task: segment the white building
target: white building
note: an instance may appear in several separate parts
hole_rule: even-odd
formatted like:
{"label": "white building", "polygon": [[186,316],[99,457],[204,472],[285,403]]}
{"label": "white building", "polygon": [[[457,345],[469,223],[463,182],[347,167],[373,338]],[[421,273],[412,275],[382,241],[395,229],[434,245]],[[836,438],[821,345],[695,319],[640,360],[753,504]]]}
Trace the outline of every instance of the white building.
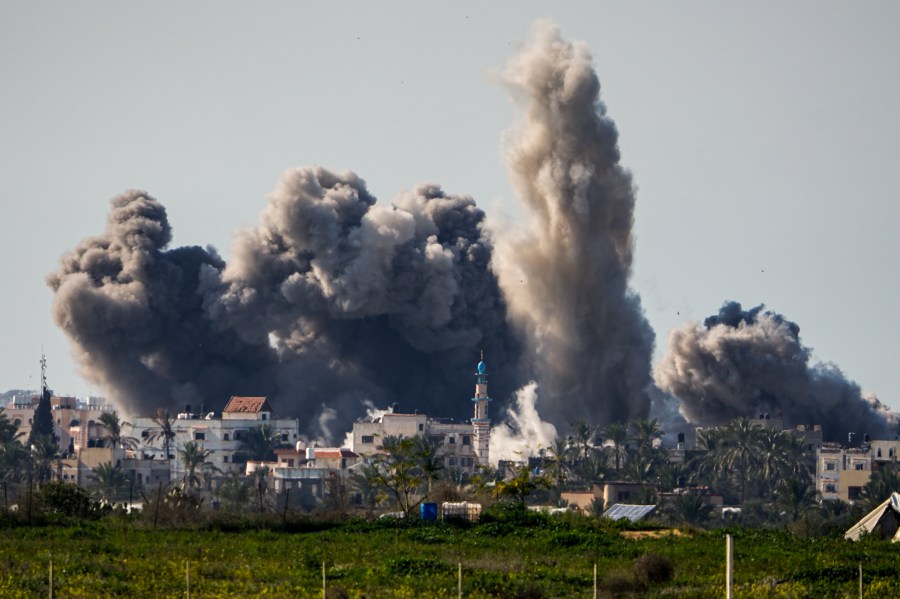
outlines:
{"label": "white building", "polygon": [[437,451],[437,455],[441,457],[445,468],[468,474],[472,474],[478,466],[486,466],[489,462],[490,419],[488,415],[489,404],[492,400],[487,393],[487,368],[483,360],[477,365],[474,404],[474,416],[470,422],[457,423],[451,420],[430,418],[424,414],[403,414],[391,412],[354,423],[352,435],[352,451],[366,456],[378,452],[384,438],[390,436],[410,437],[420,435],[425,437]]}
{"label": "white building", "polygon": [[[293,446],[299,438],[299,420],[286,418],[273,418],[272,409],[266,397],[251,397],[233,396],[218,419],[213,411],[206,414],[195,414],[187,410],[177,415],[173,425],[175,437],[170,444],[170,458],[175,466],[177,451],[190,441],[202,445],[204,449],[213,451],[209,461],[223,472],[242,472],[248,457],[241,451],[241,445],[250,430],[265,425],[270,426],[283,445]],[[161,427],[150,417],[134,418],[131,435],[140,443],[139,452],[145,459],[165,459],[163,438],[157,436]],[[173,480],[178,478],[180,471],[176,465]]]}

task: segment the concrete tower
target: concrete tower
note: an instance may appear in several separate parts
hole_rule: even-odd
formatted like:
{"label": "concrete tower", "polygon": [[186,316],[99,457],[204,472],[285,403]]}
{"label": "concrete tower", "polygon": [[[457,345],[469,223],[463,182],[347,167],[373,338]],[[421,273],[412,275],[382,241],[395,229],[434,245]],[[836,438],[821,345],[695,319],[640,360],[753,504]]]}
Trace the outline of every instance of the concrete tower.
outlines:
{"label": "concrete tower", "polygon": [[487,368],[484,362],[482,351],[481,360],[477,365],[475,395],[472,399],[475,405],[474,416],[471,421],[474,429],[474,448],[477,458],[477,463],[485,466],[489,464],[489,446],[491,423],[488,413],[489,402],[493,400],[488,396],[487,385],[488,380],[487,373]]}

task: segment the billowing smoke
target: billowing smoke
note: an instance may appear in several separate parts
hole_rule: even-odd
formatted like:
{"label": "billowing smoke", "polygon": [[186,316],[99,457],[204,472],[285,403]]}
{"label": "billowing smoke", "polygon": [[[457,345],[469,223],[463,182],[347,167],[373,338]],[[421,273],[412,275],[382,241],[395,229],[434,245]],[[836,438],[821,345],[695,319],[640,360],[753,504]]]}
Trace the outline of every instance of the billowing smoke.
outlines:
{"label": "billowing smoke", "polygon": [[[47,279],[54,293],[53,317],[70,338],[83,375],[132,415],[150,415],[158,406],[180,411],[185,404],[219,411],[231,395],[269,395],[278,414],[299,417],[313,437],[333,443],[368,409],[399,403],[398,410],[464,418],[470,415],[474,366],[482,349],[491,372],[492,416],[508,414],[509,427],[497,429],[497,441],[518,436],[533,447],[578,418],[597,425],[648,416],[651,394],[660,413],[673,413],[669,400],[652,387],[650,367],[654,336],[642,313],[639,297],[629,288],[633,256],[634,185],[620,162],[617,130],[599,99],[600,86],[586,47],[565,42],[553,25],[539,24],[533,42],[512,60],[503,78],[524,110],[522,124],[509,136],[508,167],[528,219],[524,226],[486,229],[485,215],[470,197],[449,194],[429,183],[400,194],[391,204],[378,204],[359,176],[314,166],[284,172],[256,227],[237,234],[226,264],[212,248],[170,248],[171,230],[162,204],[144,192],[130,191],[114,199],[104,234],[84,240]],[[832,365],[810,364],[810,351],[800,343],[797,326],[774,313],[729,304],[704,326],[692,322],[671,334],[668,352],[655,375],[659,386],[683,401],[681,412],[694,423],[715,424],[761,411],[782,415],[787,423],[822,423],[829,439],[849,430],[882,434],[885,422],[877,402],[868,400]],[[503,404],[522,388],[512,412]]]}
{"label": "billowing smoke", "polygon": [[511,61],[504,78],[524,107],[524,125],[515,133],[507,154],[510,174],[528,214],[530,226],[513,239],[504,239],[498,246],[494,263],[509,304],[510,315],[526,340],[532,372],[541,387],[540,414],[560,427],[582,417],[598,424],[648,416],[647,386],[652,383],[650,366],[654,335],[642,312],[639,298],[628,286],[633,256],[632,226],[635,197],[631,176],[619,163],[618,132],[599,99],[600,85],[587,48],[564,41],[555,25],[539,23],[533,43]]}
{"label": "billowing smoke", "polygon": [[145,194],[133,191],[114,199],[105,235],[84,241],[47,280],[56,293],[53,316],[74,342],[84,376],[109,391],[128,412],[146,414],[158,406],[180,409],[185,402],[220,409],[231,394],[269,394],[280,413],[305,417],[313,433],[328,435],[344,430],[363,409],[363,401],[393,402],[433,414],[464,415],[471,409],[472,372],[480,349],[485,350],[498,374],[491,382],[508,395],[516,386],[518,349],[506,325],[505,306],[490,267],[491,247],[482,230],[484,215],[470,197],[446,195],[437,185],[422,185],[399,196],[391,206],[378,206],[361,179],[352,173],[335,174],[321,168],[298,168],[285,173],[270,198],[259,227],[238,235],[227,266],[213,251],[196,248],[166,249],[172,235],[162,205]]}
{"label": "billowing smoke", "polygon": [[706,319],[703,324],[688,322],[670,334],[667,351],[655,374],[658,385],[681,400],[681,410],[690,422],[701,425],[718,425],[738,417],[756,417],[760,413],[783,419],[786,426],[801,424],[821,424],[825,440],[845,440],[847,431],[882,436],[888,433],[887,410],[876,399],[864,397],[858,385],[846,379],[835,365],[812,362],[810,349],[801,343],[798,325],[760,305],[745,312],[737,301],[724,304],[719,313]]}
{"label": "billowing smoke", "polygon": [[201,402],[212,408],[231,394],[270,393],[278,357],[266,341],[248,343],[232,331],[218,328],[204,315],[203,302],[198,290],[201,273],[225,267],[220,257],[212,250],[189,246],[166,251],[172,233],[163,205],[143,192],[129,191],[113,199],[104,235],[83,240],[75,250],[62,258],[59,269],[48,277],[48,283],[55,292],[53,315],[56,322],[69,336],[83,375],[109,393],[128,414],[150,415],[158,405],[180,410],[188,403],[199,412]]}
{"label": "billowing smoke", "polygon": [[502,460],[520,461],[537,455],[540,448],[549,449],[557,436],[557,428],[550,423],[543,421],[536,407],[538,399],[537,384],[532,380],[516,392],[514,405],[510,406],[505,413],[501,415],[501,422],[492,428],[489,451],[492,464]]}

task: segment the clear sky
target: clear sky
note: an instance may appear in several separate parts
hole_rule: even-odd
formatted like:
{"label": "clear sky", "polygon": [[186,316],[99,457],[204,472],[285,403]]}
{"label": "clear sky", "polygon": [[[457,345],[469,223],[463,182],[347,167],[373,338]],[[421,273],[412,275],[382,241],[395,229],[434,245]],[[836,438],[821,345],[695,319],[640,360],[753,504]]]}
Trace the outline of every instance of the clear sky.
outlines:
{"label": "clear sky", "polygon": [[765,305],[800,324],[802,341],[888,405],[900,410],[900,383],[894,374],[900,318],[896,305],[900,292],[900,205],[900,69],[900,2],[561,2],[354,3],[340,2],[54,2],[6,0],[0,3],[0,236],[4,286],[0,297],[0,389],[38,387],[40,353],[47,353],[50,384],[60,394],[98,392],[78,377],[66,340],[49,316],[52,296],[43,279],[80,239],[103,232],[110,197],[130,188],[146,189],[167,207],[176,245],[213,245],[227,258],[232,232],[255,223],[281,170],[313,164],[358,172],[381,202],[423,181],[439,182],[448,193],[470,193],[489,214],[516,214],[516,202],[503,165],[502,138],[517,116],[495,77],[541,17],[557,22],[566,38],[584,41],[592,51],[609,114],[620,127],[622,158],[637,183],[635,289],[641,294],[648,319],[656,331],[658,360],[670,330],[687,319],[703,320],[726,300]]}

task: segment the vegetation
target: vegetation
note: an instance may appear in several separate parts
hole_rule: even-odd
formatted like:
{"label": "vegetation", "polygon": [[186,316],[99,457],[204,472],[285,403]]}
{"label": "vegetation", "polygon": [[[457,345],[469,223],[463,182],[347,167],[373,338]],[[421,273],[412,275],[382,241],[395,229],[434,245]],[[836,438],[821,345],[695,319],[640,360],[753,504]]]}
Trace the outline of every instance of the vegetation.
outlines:
{"label": "vegetation", "polygon": [[72,508],[42,507],[33,527],[24,526],[16,516],[7,513],[0,548],[0,597],[47,596],[49,563],[54,562],[54,595],[64,597],[176,597],[185,595],[189,567],[192,596],[321,597],[323,561],[330,596],[381,598],[456,597],[458,567],[462,567],[463,595],[468,598],[534,597],[592,597],[593,565],[597,564],[601,597],[712,597],[724,594],[724,532],[735,535],[736,596],[747,598],[776,597],[847,597],[858,589],[858,565],[862,563],[866,598],[900,597],[895,546],[869,539],[854,543],[835,535],[808,539],[786,530],[717,529],[709,532],[686,529],[674,534],[655,525],[635,526],[571,514],[550,517],[504,502],[487,509],[477,524],[384,520],[316,520],[290,513],[285,519],[272,514],[232,516],[193,505],[177,494],[160,507],[159,525],[153,529],[153,503],[139,516],[114,512],[73,520],[60,514],[84,513],[83,498],[70,501]]}

